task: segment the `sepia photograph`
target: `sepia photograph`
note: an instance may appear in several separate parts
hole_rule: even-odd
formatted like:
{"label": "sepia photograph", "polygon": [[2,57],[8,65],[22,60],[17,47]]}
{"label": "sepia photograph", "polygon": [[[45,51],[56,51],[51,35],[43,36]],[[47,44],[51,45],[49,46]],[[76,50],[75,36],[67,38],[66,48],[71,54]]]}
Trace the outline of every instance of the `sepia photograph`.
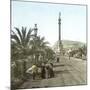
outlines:
{"label": "sepia photograph", "polygon": [[10,60],[11,66],[11,90],[22,89],[40,88],[57,87],[75,86],[82,85],[87,85],[87,5],[79,4],[66,4],[62,3],[46,2],[33,1],[23,0],[11,0],[11,28],[10,32],[11,52],[11,62]]}

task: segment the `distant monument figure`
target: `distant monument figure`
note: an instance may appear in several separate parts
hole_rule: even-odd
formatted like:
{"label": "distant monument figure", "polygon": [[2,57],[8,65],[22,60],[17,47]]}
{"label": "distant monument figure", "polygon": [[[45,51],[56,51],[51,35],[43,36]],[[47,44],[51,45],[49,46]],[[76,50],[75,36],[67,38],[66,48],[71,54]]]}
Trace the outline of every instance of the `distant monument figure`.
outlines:
{"label": "distant monument figure", "polygon": [[63,47],[61,39],[61,12],[59,12],[59,17],[58,21],[59,29],[59,35],[58,48],[58,53],[57,62],[61,61],[60,60],[60,56],[62,55],[62,49]]}

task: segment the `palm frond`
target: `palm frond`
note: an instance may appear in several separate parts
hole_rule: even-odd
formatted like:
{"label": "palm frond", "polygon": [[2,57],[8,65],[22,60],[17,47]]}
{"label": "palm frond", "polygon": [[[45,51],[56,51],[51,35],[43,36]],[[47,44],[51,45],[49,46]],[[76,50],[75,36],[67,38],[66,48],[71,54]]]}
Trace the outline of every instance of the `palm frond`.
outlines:
{"label": "palm frond", "polygon": [[20,28],[14,27],[17,32],[19,36],[21,41],[22,41],[22,35],[19,29]]}
{"label": "palm frond", "polygon": [[32,31],[30,28],[26,36],[26,43],[30,41],[30,39]]}
{"label": "palm frond", "polygon": [[44,41],[45,39],[45,37],[43,37],[42,36],[41,41]]}
{"label": "palm frond", "polygon": [[20,44],[20,40],[15,32],[13,30],[13,35],[11,35],[11,39],[13,39],[19,44]]}
{"label": "palm frond", "polygon": [[26,27],[24,28],[23,26],[22,28],[22,36],[24,40],[26,35]]}

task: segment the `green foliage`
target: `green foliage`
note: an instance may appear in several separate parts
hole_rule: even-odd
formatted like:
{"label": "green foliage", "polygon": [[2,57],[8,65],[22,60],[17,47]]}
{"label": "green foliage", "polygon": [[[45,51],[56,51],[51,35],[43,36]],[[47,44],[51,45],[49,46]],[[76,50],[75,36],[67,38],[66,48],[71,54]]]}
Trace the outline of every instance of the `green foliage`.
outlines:
{"label": "green foliage", "polygon": [[[17,78],[18,80],[22,80],[26,79],[26,73],[25,73],[27,69],[26,66],[27,68],[27,63],[30,62],[26,59],[29,57],[33,58],[32,59],[32,63],[35,63],[40,66],[42,62],[46,62],[54,60],[55,56],[55,54],[53,50],[48,46],[47,46],[49,43],[45,41],[45,38],[40,36],[36,36],[32,34],[32,31],[34,30],[30,29],[27,31],[26,27],[22,27],[21,31],[19,28],[15,27],[15,30],[11,31],[11,62],[15,62],[15,64],[17,65],[13,66],[12,71],[14,71],[14,74],[13,72],[12,77],[16,78],[13,80],[16,81],[15,79]],[[28,61],[25,61],[26,60]]]}
{"label": "green foliage", "polygon": [[36,36],[32,35],[32,31],[30,28],[27,33],[26,28],[27,27],[24,28],[23,26],[21,30],[20,29],[15,27],[15,31],[12,31],[11,36],[11,56],[12,60],[16,60],[20,59],[25,58],[28,56],[32,55],[34,58],[36,63],[37,61],[38,63],[39,57],[39,56],[43,57],[41,58],[45,60],[45,58],[49,60],[52,59],[53,59],[53,54],[54,54],[53,50],[48,47],[48,46],[46,45],[50,43],[46,42],[44,37]]}
{"label": "green foliage", "polygon": [[46,58],[49,62],[49,59],[51,61],[55,59],[55,53],[51,48],[47,47],[46,50]]}
{"label": "green foliage", "polygon": [[[87,55],[87,48],[86,45],[83,45],[83,46],[77,48],[78,48],[71,51],[70,54],[71,57],[75,56],[75,57],[82,58],[82,55],[86,56]],[[75,55],[76,55],[76,56]]]}
{"label": "green foliage", "polygon": [[27,55],[28,50],[30,50],[29,47],[30,40],[32,36],[31,32],[32,34],[32,30],[30,28],[27,33],[26,31],[26,27],[24,28],[23,26],[21,30],[18,30],[20,29],[15,27],[15,31],[10,31],[12,32],[11,35],[11,53],[12,55],[11,56],[12,60],[15,59],[13,60],[17,59],[24,58],[23,55]]}

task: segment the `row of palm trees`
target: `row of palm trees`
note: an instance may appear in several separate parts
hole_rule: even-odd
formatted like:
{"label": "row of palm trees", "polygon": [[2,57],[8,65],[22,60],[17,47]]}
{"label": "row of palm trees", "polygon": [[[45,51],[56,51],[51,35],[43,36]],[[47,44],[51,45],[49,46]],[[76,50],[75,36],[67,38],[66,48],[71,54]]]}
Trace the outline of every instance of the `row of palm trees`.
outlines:
{"label": "row of palm trees", "polygon": [[52,49],[48,46],[49,43],[45,41],[45,38],[40,36],[35,36],[33,33],[32,35],[33,31],[32,29],[27,30],[26,27],[22,27],[21,31],[19,28],[15,27],[15,28],[14,32],[12,29],[11,34],[11,59],[15,61],[15,60],[22,59],[23,57],[23,59],[27,57],[28,56],[33,55],[36,59],[36,56],[38,60],[40,55],[41,57],[42,55],[43,59],[45,59],[43,58],[50,59],[49,55],[48,56],[47,58],[47,54],[51,53],[53,56],[54,53]]}
{"label": "row of palm trees", "polygon": [[[17,61],[20,60],[25,63],[23,65],[24,72],[25,74],[26,67],[26,63],[25,59],[26,61],[28,57],[32,57],[33,59],[33,63],[38,64],[40,64],[42,62],[47,62],[51,60],[51,61],[54,60],[55,56],[55,54],[53,50],[47,45],[49,44],[46,40],[45,42],[45,38],[38,35],[37,36],[33,33],[33,29],[30,28],[28,31],[26,27],[22,27],[21,30],[19,28],[15,27],[14,30],[11,31],[11,62],[16,62],[14,63],[18,65]],[[19,74],[15,75],[18,76],[18,75]],[[17,68],[18,70],[18,67]]]}
{"label": "row of palm trees", "polygon": [[[29,63],[34,64],[32,63],[39,65],[43,62],[48,62],[54,60],[55,56],[55,54],[53,50],[47,45],[49,44],[46,40],[45,42],[45,38],[38,35],[35,34],[37,33],[34,33],[33,29],[30,28],[28,31],[26,27],[22,27],[21,30],[19,28],[15,27],[14,30],[11,30],[11,76],[12,88],[17,88],[19,84],[23,82],[27,77],[26,78],[26,73],[25,73],[27,68],[27,64]],[[30,58],[32,59],[27,59]]]}

